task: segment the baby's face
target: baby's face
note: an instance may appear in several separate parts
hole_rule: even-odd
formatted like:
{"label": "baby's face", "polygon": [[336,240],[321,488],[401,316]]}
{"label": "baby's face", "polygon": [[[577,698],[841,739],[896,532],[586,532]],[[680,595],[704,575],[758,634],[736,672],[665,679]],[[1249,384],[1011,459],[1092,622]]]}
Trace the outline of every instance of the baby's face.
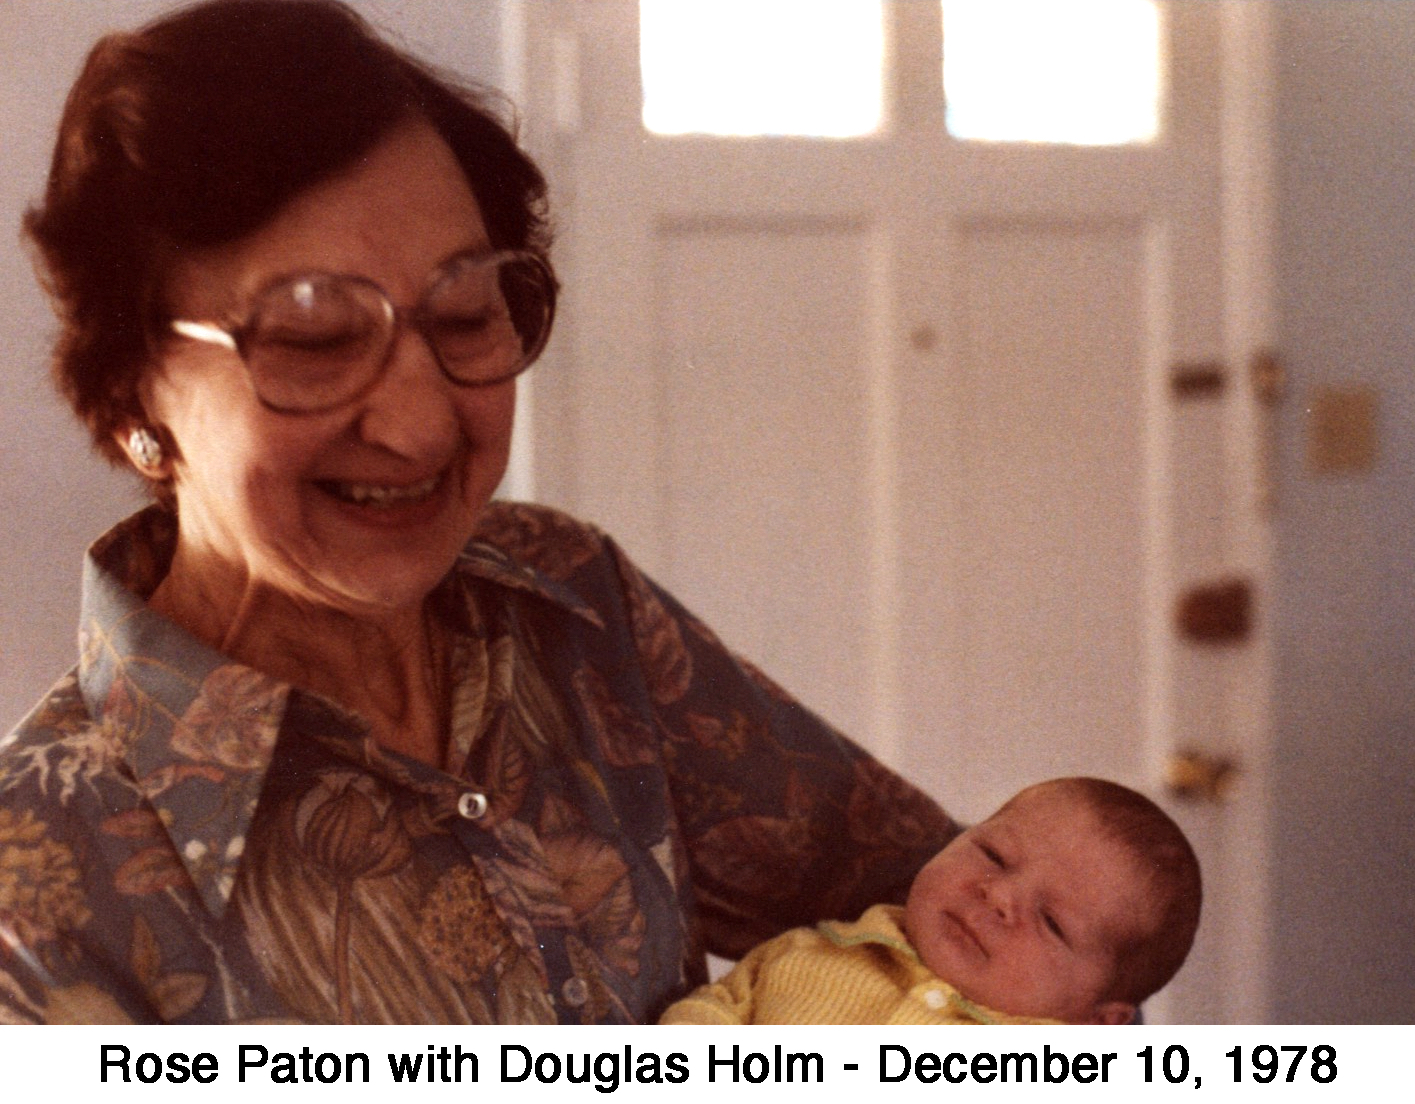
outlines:
{"label": "baby's face", "polygon": [[1104,999],[1114,978],[1113,948],[1118,936],[1147,915],[1142,879],[1135,860],[1123,847],[1103,837],[1092,813],[1074,797],[1045,786],[1028,790],[993,817],[959,836],[922,870],[911,887],[904,925],[925,966],[973,1001],[1013,1015],[1075,1022],[1126,1023],[1134,1013],[1133,1005]]}

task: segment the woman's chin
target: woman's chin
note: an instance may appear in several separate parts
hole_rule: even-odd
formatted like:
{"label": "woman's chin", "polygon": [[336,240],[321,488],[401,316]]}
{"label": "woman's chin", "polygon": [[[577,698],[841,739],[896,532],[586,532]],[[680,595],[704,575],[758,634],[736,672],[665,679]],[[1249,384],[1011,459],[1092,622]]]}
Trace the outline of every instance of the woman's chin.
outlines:
{"label": "woman's chin", "polygon": [[357,618],[379,619],[390,614],[418,609],[451,569],[456,558],[454,554],[436,558],[420,557],[416,559],[393,557],[377,557],[361,562],[357,569],[326,573],[316,584],[316,593],[328,605]]}
{"label": "woman's chin", "polygon": [[474,528],[475,514],[443,491],[431,498],[388,505],[357,505],[327,496],[307,555],[301,575],[336,606],[360,608],[371,614],[420,604],[451,569]]}
{"label": "woman's chin", "polygon": [[347,543],[334,549],[325,544],[306,550],[307,554],[287,556],[282,569],[271,578],[276,587],[306,607],[323,608],[358,619],[384,620],[391,614],[416,610],[452,569],[465,539],[449,533],[441,539],[397,542],[390,548],[350,548]]}

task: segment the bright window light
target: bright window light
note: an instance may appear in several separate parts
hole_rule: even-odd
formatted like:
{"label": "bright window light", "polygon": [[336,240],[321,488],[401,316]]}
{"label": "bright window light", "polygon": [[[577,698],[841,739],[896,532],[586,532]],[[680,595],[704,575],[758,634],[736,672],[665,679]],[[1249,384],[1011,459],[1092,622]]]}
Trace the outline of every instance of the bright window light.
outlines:
{"label": "bright window light", "polygon": [[666,135],[779,136],[856,137],[878,131],[882,119],[883,15],[881,0],[640,0],[644,124],[649,131]]}
{"label": "bright window light", "polygon": [[1159,129],[1161,75],[1159,10],[1154,0],[944,0],[944,78],[947,126],[951,135],[962,139],[1095,145],[1119,145],[1153,141]]}

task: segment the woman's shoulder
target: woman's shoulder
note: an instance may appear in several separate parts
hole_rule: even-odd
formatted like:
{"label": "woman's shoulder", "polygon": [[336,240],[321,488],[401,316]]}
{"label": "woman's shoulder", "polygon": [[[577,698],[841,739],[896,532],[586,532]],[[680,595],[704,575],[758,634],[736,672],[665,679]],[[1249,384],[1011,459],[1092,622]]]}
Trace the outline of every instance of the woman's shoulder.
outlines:
{"label": "woman's shoulder", "polygon": [[49,744],[89,727],[90,720],[79,684],[78,672],[76,668],[70,670],[52,686],[24,718],[19,721],[0,741],[0,771],[26,748],[36,744]]}
{"label": "woman's shoulder", "polygon": [[29,714],[0,741],[0,857],[0,871],[17,856],[12,847],[45,838],[53,848],[91,833],[113,808],[121,793],[125,799],[135,787],[122,760],[122,751],[110,730],[89,716],[74,672],[58,682]]}
{"label": "woman's shoulder", "polygon": [[466,551],[477,557],[496,561],[516,574],[531,574],[551,591],[595,607],[601,604],[605,587],[618,590],[628,565],[614,541],[598,527],[554,508],[535,504],[497,500],[486,507]]}
{"label": "woman's shoulder", "polygon": [[595,526],[554,508],[531,503],[499,500],[491,502],[483,512],[473,536],[473,542],[492,546],[511,558],[536,568],[553,577],[562,577],[586,561],[604,553],[608,544],[606,535]]}
{"label": "woman's shoulder", "polygon": [[[7,804],[11,801],[9,793],[27,782],[59,778],[73,782],[77,774],[87,774],[92,768],[115,759],[110,734],[91,717],[81,691],[77,671],[73,670],[58,681],[29,713],[0,742],[0,792]],[[44,792],[49,788],[42,785],[38,788]]]}

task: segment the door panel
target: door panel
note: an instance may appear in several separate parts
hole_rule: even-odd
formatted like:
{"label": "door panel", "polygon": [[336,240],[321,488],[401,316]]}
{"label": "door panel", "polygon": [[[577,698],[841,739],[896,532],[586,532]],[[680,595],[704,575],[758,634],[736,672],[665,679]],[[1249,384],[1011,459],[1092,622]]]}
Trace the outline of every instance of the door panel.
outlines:
{"label": "door panel", "polygon": [[[563,234],[558,264],[567,286],[562,330],[534,393],[537,495],[605,525],[651,573],[793,692],[971,820],[1025,784],[1054,774],[1099,773],[1152,794],[1174,812],[1199,847],[1209,890],[1199,946],[1177,982],[1147,1008],[1151,1020],[1254,1020],[1263,1017],[1267,709],[1267,653],[1260,616],[1246,642],[1218,645],[1188,641],[1176,630],[1175,605],[1186,589],[1239,573],[1265,597],[1264,526],[1256,511],[1252,401],[1237,370],[1268,318],[1262,272],[1262,102],[1262,4],[1165,4],[1167,108],[1164,136],[1152,145],[1099,149],[956,142],[943,133],[938,9],[925,2],[889,3],[888,127],[862,140],[658,138],[641,129],[635,53],[636,6],[631,0],[539,5],[526,33],[531,141],[550,171]],[[1225,803],[1183,805],[1165,792],[1166,763],[1178,747],[1240,759],[1244,771]]]}
{"label": "door panel", "polygon": [[[939,726],[928,702],[945,670],[963,688],[950,741],[911,742],[909,773],[974,817],[985,815],[1015,790],[1019,778],[1081,773],[1137,775],[1148,672],[1134,660],[1144,652],[1143,574],[1148,541],[1144,475],[1145,350],[1148,344],[1145,289],[1146,244],[1139,224],[1019,223],[963,225],[956,234],[953,256],[959,275],[956,346],[949,370],[928,375],[906,399],[905,451],[913,455],[904,500],[937,495],[940,486],[959,488],[950,527],[958,547],[947,588],[955,592],[946,609],[913,608],[907,637],[927,662],[906,685],[906,698],[919,709],[906,728],[924,733]],[[916,593],[912,572],[932,570],[925,551],[945,535],[913,530],[905,540],[905,593]],[[956,409],[947,450],[937,448],[944,429],[927,415],[944,406]],[[940,627],[953,626],[943,645]]]}
{"label": "door panel", "polygon": [[766,221],[668,225],[658,237],[655,286],[659,289],[662,349],[654,358],[655,377],[644,382],[662,394],[656,527],[658,568],[668,580],[694,580],[699,615],[729,634],[728,641],[797,693],[825,689],[812,703],[852,731],[865,727],[868,691],[856,649],[867,633],[866,610],[857,599],[858,566],[869,562],[870,469],[857,414],[870,387],[867,333],[870,235],[857,226]]}

